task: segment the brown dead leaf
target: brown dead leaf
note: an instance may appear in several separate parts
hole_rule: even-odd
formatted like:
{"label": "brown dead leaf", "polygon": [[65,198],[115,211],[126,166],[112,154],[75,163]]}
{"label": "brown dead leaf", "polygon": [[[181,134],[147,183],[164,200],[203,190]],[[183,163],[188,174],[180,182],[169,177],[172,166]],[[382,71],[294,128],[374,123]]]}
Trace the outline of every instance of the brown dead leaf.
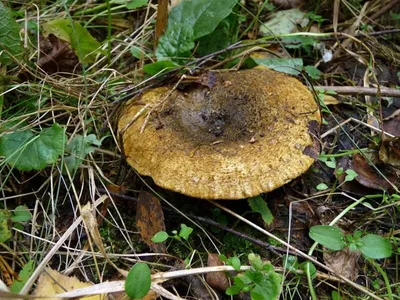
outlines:
{"label": "brown dead leaf", "polygon": [[325,264],[337,273],[353,281],[357,278],[359,269],[358,266],[357,261],[360,255],[359,251],[351,251],[347,248],[344,248],[343,250],[335,252],[324,252],[323,257]]}
{"label": "brown dead leaf", "polygon": [[75,73],[81,71],[81,66],[78,58],[74,52],[70,47],[68,43],[59,39],[55,35],[50,34],[46,40],[43,36],[40,43],[41,55],[38,64],[45,72],[49,74],[58,73]]}
{"label": "brown dead leaf", "polygon": [[151,249],[155,252],[161,253],[165,253],[166,251],[165,243],[154,243],[150,240],[154,235],[160,231],[165,231],[164,215],[159,201],[156,197],[149,193],[145,191],[141,191],[138,200],[137,204],[136,223],[137,228],[142,238]]}
{"label": "brown dead leaf", "polygon": [[[39,297],[46,297],[40,299],[53,300],[58,300],[61,298],[51,297],[63,293],[67,291],[72,291],[81,288],[87,287],[92,285],[92,283],[82,282],[75,277],[71,277],[61,274],[55,270],[48,268],[40,275],[37,284],[32,296]],[[105,295],[96,295],[82,298],[80,299],[89,300],[101,300],[105,299]]]}
{"label": "brown dead leaf", "polygon": [[[391,169],[379,162],[378,157],[372,157],[373,162],[378,169],[376,170],[373,166],[369,165],[367,161],[363,156],[359,154],[354,154],[352,161],[352,169],[359,175],[354,179],[361,184],[367,187],[375,189],[391,190],[394,187],[391,185],[398,185],[400,182],[398,176],[393,173]],[[380,175],[378,170],[388,179],[387,180]]]}
{"label": "brown dead leaf", "polygon": [[[342,190],[350,192],[354,194],[362,196],[370,194],[374,192],[371,188],[368,188],[361,184],[356,180],[349,181],[345,181],[346,174],[347,173],[343,172],[339,175],[336,171],[335,173],[335,177],[336,176],[339,182],[340,186]],[[339,159],[337,166],[338,169],[348,170],[349,169],[353,170],[352,164],[352,160],[349,156],[344,156]],[[331,220],[326,223],[328,223],[332,220],[331,218]]]}
{"label": "brown dead leaf", "polygon": [[[399,136],[400,138],[400,113],[397,114],[393,117],[389,119],[388,117],[383,123],[383,130],[386,132],[391,134],[395,136]],[[398,113],[397,110],[396,113]],[[400,112],[400,109],[399,111]]]}
{"label": "brown dead leaf", "polygon": [[[228,289],[230,285],[227,276],[224,272],[211,272],[206,274],[206,282],[213,288],[222,292],[224,292]],[[225,264],[219,259],[218,254],[210,253],[208,255],[208,259],[207,264],[209,267],[216,266],[222,266]]]}

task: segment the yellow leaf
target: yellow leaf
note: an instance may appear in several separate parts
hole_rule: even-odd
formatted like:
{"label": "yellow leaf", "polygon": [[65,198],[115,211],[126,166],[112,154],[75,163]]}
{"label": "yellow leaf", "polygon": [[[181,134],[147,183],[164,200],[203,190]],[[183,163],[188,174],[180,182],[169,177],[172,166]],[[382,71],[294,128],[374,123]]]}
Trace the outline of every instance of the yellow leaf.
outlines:
{"label": "yellow leaf", "polygon": [[[40,297],[47,297],[41,299],[52,300],[60,300],[60,298],[54,297],[50,297],[63,293],[67,291],[71,291],[90,286],[92,285],[92,283],[82,282],[75,277],[71,277],[61,274],[55,270],[48,268],[40,276],[36,288],[33,293],[33,296]],[[105,298],[104,295],[96,295],[82,298],[80,299],[89,300],[102,300]]]}

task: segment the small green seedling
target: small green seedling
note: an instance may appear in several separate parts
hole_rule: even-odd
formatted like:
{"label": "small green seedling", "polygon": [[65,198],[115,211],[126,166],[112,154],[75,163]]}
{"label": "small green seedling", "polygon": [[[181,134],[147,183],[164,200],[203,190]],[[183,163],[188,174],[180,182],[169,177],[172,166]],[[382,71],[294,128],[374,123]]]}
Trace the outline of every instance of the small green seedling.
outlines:
{"label": "small green seedling", "polygon": [[318,225],[312,227],[310,230],[309,236],[315,241],[321,244],[329,250],[339,251],[346,247],[347,247],[352,251],[359,251],[365,258],[372,259],[381,259],[389,257],[392,255],[392,245],[388,239],[379,235],[371,234],[363,235],[361,231],[357,231],[352,235],[346,235],[337,227],[326,225]]}
{"label": "small green seedling", "polygon": [[[281,275],[275,272],[274,268],[271,263],[262,261],[258,255],[252,253],[248,255],[248,259],[251,265],[251,269],[248,270],[233,277],[233,284],[226,292],[227,295],[236,295],[242,292],[250,292],[251,299],[264,300],[279,299],[280,287],[282,279]],[[237,257],[227,258],[223,256],[219,257],[228,264],[235,268],[235,270],[240,270],[240,261]]]}
{"label": "small green seedling", "polygon": [[319,157],[318,159],[323,162],[330,168],[335,169],[336,167],[336,162],[335,157],[329,156],[328,156],[323,152],[322,152]]}
{"label": "small green seedling", "polygon": [[169,238],[174,239],[180,241],[183,239],[186,241],[190,238],[189,237],[193,231],[194,230],[190,227],[186,226],[185,224],[181,224],[181,228],[179,232],[179,235],[176,230],[172,231],[173,235],[169,235],[166,231],[161,231],[155,234],[152,238],[152,242],[157,243],[161,243],[165,241]]}
{"label": "small green seedling", "polygon": [[[193,253],[194,249],[193,248],[188,241],[190,236],[193,231],[194,230],[190,227],[186,226],[185,224],[181,224],[181,228],[179,232],[179,234],[176,230],[172,231],[172,235],[170,235],[166,232],[165,231],[161,231],[155,234],[152,238],[152,242],[157,243],[161,243],[165,241],[169,238],[175,240],[179,242],[191,252],[189,253]],[[184,261],[187,266],[191,265],[189,264],[191,259],[189,254]]]}
{"label": "small green seedling", "polygon": [[346,175],[344,181],[347,182],[349,182],[355,179],[358,175],[355,171],[351,169],[347,169],[346,171],[343,171],[343,168],[338,168],[336,171],[337,176],[339,176],[343,174],[344,172]]}
{"label": "small green seedling", "polygon": [[321,191],[329,189],[329,186],[324,183],[321,183],[317,185],[316,188],[317,190]]}

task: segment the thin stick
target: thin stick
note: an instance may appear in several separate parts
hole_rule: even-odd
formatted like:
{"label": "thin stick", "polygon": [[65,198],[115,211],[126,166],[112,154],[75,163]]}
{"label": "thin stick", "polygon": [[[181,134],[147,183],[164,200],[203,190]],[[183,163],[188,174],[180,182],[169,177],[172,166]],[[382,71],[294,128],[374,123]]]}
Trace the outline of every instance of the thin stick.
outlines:
{"label": "thin stick", "polygon": [[[346,95],[364,95],[377,96],[378,94],[378,90],[379,89],[370,87],[352,86],[314,86],[314,89],[317,90],[329,91],[333,91],[339,94]],[[380,95],[382,96],[395,97],[400,97],[400,90],[398,89],[394,89],[385,87],[381,87],[380,90]]]}
{"label": "thin stick", "polygon": [[351,117],[334,127],[322,134],[320,138],[322,139],[324,138],[333,132],[340,128],[347,123],[348,123],[351,121],[352,121],[361,125],[363,125],[377,132],[382,133],[387,136],[392,138],[395,137],[395,136],[387,132],[383,131],[382,130],[371,125],[356,119],[352,117]]}
{"label": "thin stick", "polygon": [[165,29],[167,24],[168,14],[168,0],[159,0],[158,2],[157,9],[157,13],[155,30],[154,49],[156,49],[158,44],[159,39],[164,32]]}

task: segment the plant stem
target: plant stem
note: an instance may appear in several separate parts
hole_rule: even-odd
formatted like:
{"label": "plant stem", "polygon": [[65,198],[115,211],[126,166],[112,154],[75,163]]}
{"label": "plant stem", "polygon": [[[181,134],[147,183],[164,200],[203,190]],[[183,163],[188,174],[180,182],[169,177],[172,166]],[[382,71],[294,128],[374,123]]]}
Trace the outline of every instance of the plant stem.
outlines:
{"label": "plant stem", "polygon": [[377,270],[380,273],[384,280],[388,295],[388,299],[393,300],[393,296],[389,280],[386,273],[375,260],[369,260],[369,261]]}

